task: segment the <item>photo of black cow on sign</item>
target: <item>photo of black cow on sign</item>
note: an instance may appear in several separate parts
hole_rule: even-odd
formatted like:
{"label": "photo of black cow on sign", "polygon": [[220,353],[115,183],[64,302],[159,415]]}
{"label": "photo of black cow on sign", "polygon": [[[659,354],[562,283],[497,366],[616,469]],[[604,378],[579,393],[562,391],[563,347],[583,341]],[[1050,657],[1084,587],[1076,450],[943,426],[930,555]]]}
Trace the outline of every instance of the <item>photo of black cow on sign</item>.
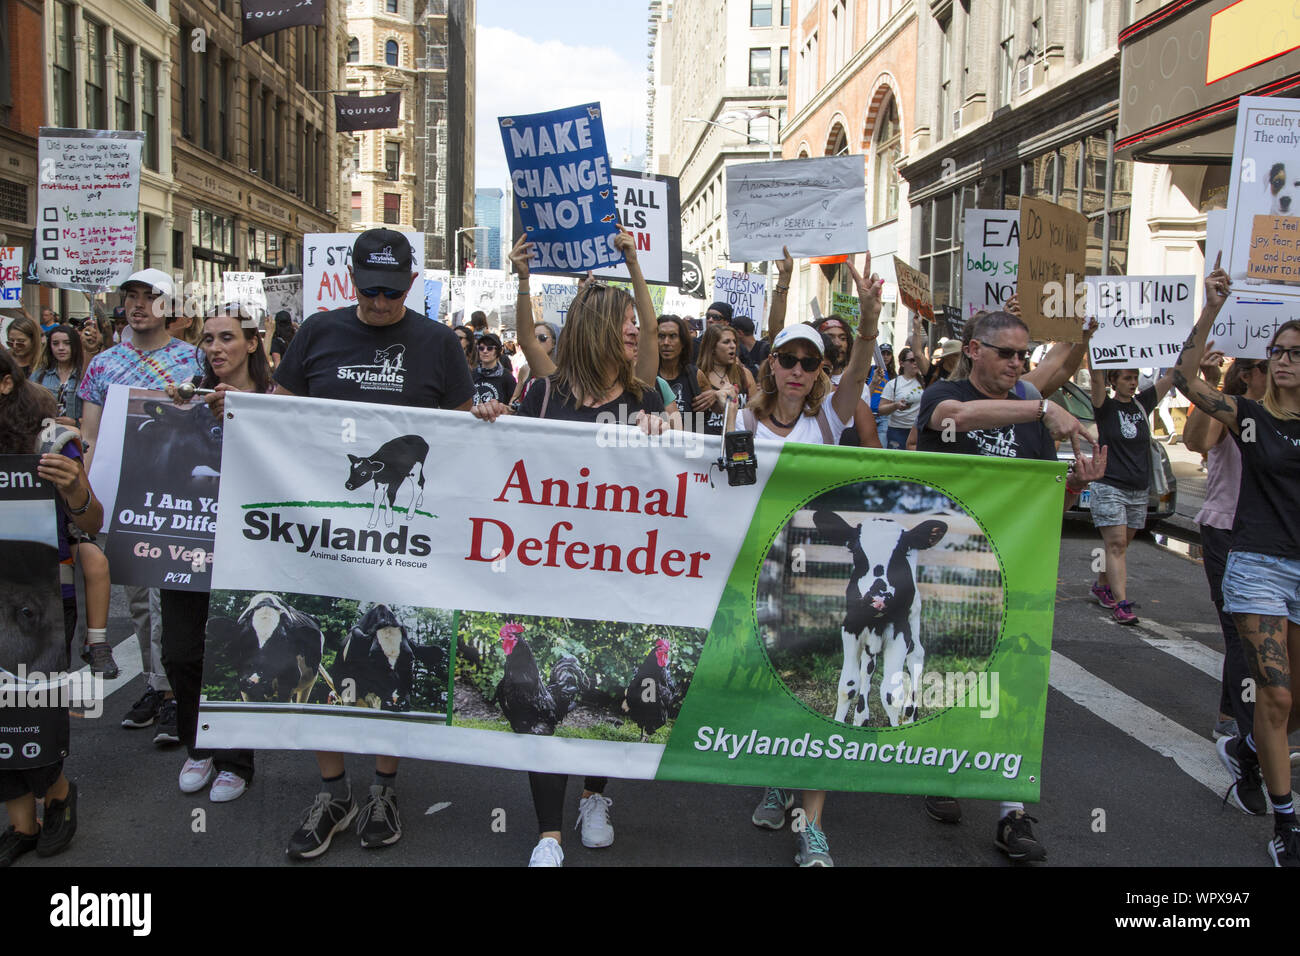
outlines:
{"label": "photo of black cow on sign", "polygon": [[[178,406],[166,398],[153,397],[155,393],[133,391],[128,407],[127,427],[123,445],[123,480],[119,486],[125,494],[140,489],[164,490],[174,498],[196,499],[201,496],[215,497],[220,476],[222,439],[222,424],[214,418],[208,406],[201,401]],[[119,501],[123,501],[124,493],[119,493]]]}
{"label": "photo of black cow on sign", "polygon": [[1000,564],[982,528],[954,501],[933,488],[909,482],[870,481],[833,489],[801,507],[774,539],[760,576],[756,606],[761,642],[785,688],[811,710],[852,726],[900,726],[953,706],[981,707],[993,716],[998,706],[996,676],[987,667],[1001,628],[1003,595]]}
{"label": "photo of black cow on sign", "polygon": [[377,604],[316,595],[219,591],[212,592],[202,695],[208,704],[310,704],[443,716],[448,708],[448,669],[453,629],[453,612],[412,606]]}
{"label": "photo of black cow on sign", "polygon": [[[367,527],[373,529],[378,523],[381,510],[385,512],[385,524],[391,528],[394,523],[393,512],[395,507],[404,513],[404,520],[410,522],[423,501],[425,482],[424,468],[429,451],[428,442],[417,436],[403,436],[387,442],[371,455],[366,457],[347,455],[352,468],[344,487],[351,492],[363,487],[370,481],[374,481],[373,507]],[[402,507],[397,506],[397,495],[409,481],[410,495]]]}

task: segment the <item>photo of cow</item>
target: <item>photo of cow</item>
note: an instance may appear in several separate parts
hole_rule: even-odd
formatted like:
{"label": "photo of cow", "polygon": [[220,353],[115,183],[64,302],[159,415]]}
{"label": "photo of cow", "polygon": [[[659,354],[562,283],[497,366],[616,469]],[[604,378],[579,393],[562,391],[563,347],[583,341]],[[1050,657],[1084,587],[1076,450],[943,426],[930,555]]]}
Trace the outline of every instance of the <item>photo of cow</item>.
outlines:
{"label": "photo of cow", "polygon": [[800,507],[773,540],[760,575],[756,604],[759,638],[777,676],[790,693],[810,709],[834,721],[855,726],[900,726],[953,706],[981,706],[981,687],[986,705],[995,708],[986,671],[1000,633],[1003,616],[1002,575],[998,559],[982,529],[954,500],[925,485],[895,481],[868,481],[833,489]]}
{"label": "photo of cow", "polygon": [[148,510],[144,495],[152,491],[156,500],[164,494],[196,502],[201,497],[216,498],[220,476],[223,426],[203,401],[180,406],[142,390],[133,390],[129,403],[122,452],[122,468],[117,504],[137,510]]}
{"label": "photo of cow", "polygon": [[268,704],[304,704],[359,708],[445,717],[449,698],[448,666],[455,618],[452,612],[418,607],[378,604],[315,595],[213,591],[205,654],[204,696],[211,701]]}

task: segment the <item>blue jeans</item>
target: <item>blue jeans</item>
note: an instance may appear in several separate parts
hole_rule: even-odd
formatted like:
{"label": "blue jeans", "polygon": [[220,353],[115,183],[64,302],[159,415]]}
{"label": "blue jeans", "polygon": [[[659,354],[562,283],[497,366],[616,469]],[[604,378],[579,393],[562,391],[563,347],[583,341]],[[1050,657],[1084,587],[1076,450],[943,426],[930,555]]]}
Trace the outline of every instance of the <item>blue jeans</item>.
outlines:
{"label": "blue jeans", "polygon": [[910,428],[895,428],[891,426],[887,428],[886,447],[890,449],[906,450],[908,438],[911,430]]}

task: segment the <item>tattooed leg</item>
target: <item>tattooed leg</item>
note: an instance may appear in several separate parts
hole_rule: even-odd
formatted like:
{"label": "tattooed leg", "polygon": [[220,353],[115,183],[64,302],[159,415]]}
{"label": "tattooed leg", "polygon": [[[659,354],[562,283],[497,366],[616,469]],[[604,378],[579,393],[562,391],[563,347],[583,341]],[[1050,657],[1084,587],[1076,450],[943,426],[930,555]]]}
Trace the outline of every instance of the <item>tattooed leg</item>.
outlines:
{"label": "tattooed leg", "polygon": [[1287,728],[1292,718],[1292,698],[1290,682],[1288,642],[1288,621],[1283,617],[1249,614],[1235,614],[1234,619],[1238,629],[1247,663],[1256,686],[1255,717],[1253,736],[1265,783],[1271,793],[1289,793],[1291,781]]}

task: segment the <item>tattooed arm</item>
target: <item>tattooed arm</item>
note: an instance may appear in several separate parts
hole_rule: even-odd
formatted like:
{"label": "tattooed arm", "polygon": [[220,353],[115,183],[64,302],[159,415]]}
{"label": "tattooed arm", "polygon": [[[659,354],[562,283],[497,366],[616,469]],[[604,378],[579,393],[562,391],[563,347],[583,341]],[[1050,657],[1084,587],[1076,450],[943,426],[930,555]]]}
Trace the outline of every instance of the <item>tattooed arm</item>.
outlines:
{"label": "tattooed arm", "polygon": [[1221,393],[1197,374],[1212,325],[1227,299],[1232,282],[1216,261],[1215,269],[1205,278],[1206,297],[1204,307],[1193,331],[1185,343],[1173,371],[1173,383],[1197,408],[1213,417],[1235,433],[1237,429],[1236,415],[1237,405],[1235,398]]}

